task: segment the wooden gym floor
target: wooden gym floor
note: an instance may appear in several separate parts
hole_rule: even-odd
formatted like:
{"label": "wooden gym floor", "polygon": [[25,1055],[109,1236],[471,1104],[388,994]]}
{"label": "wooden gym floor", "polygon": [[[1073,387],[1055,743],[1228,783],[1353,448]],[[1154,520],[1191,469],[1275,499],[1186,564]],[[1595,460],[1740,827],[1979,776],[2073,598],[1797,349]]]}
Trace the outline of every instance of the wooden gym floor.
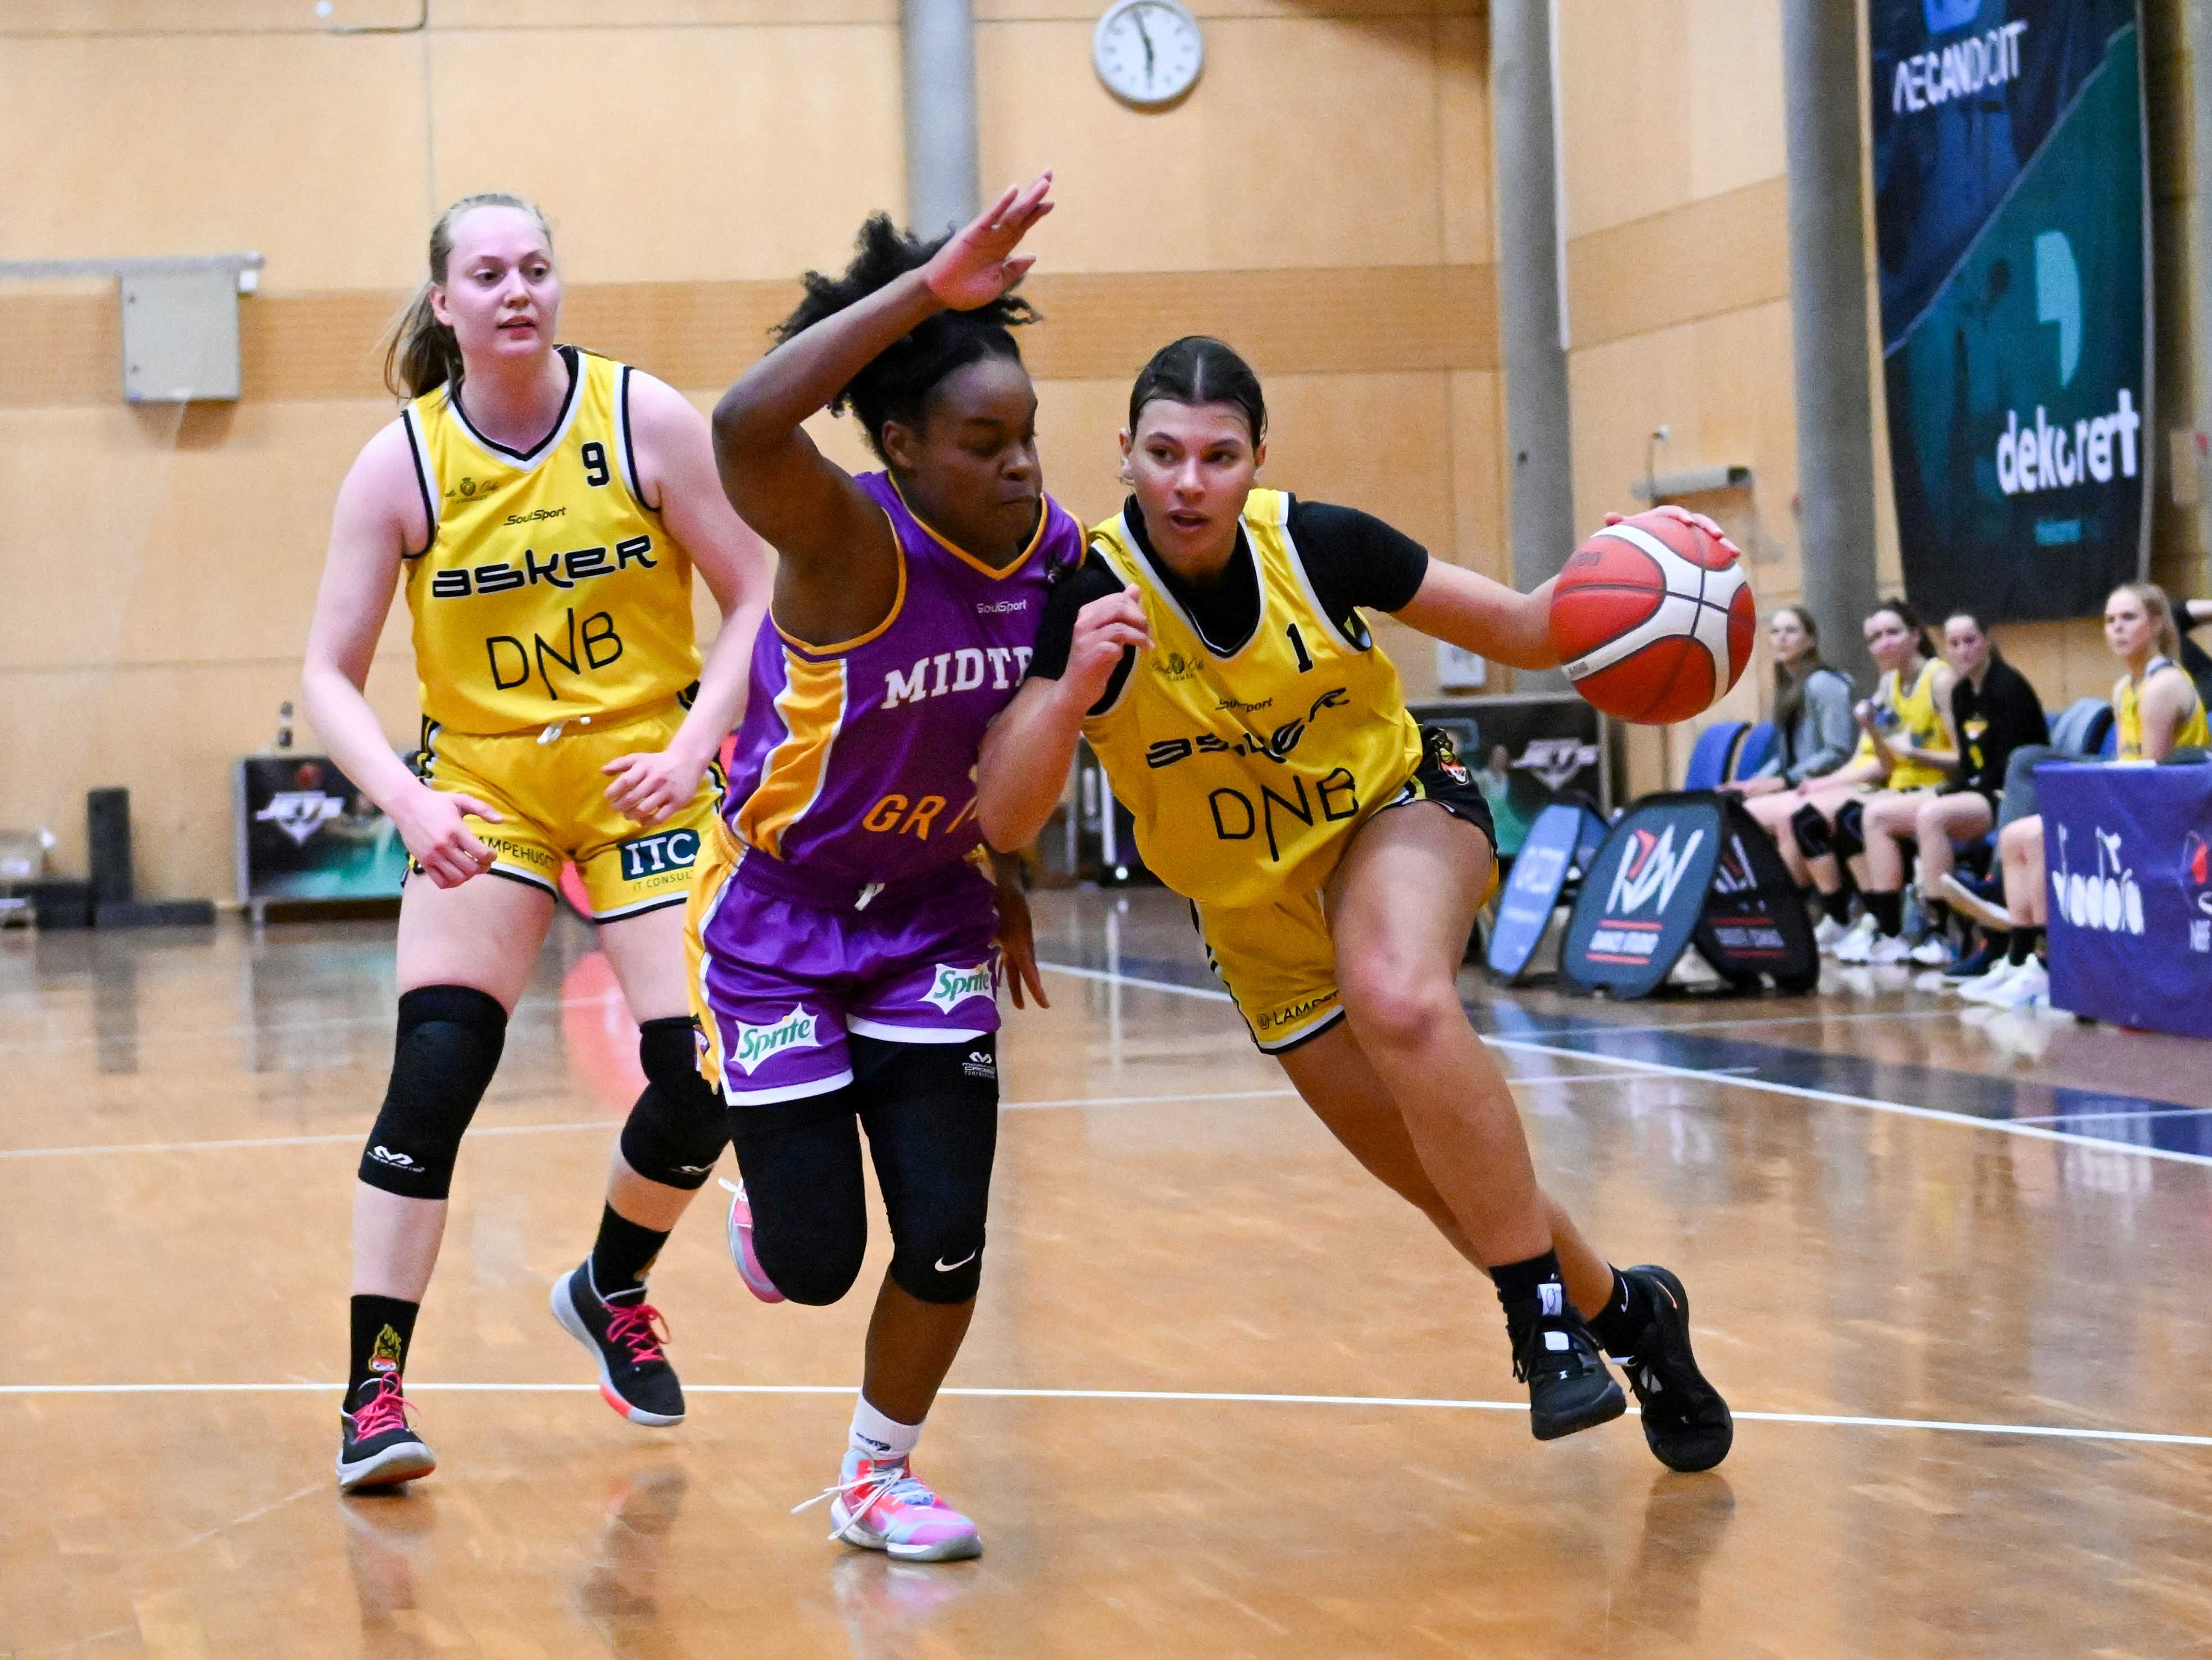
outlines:
{"label": "wooden gym floor", "polygon": [[1546,1177],[1618,1261],[1664,1260],[1687,1280],[1703,1359],[1740,1412],[1735,1452],[1716,1474],[1670,1475],[1647,1455],[1633,1419],[1547,1448],[1530,1440],[1490,1290],[1328,1140],[1206,982],[1175,902],[1143,892],[1038,897],[1053,1009],[1010,1017],[994,1225],[979,1317],[918,1462],[984,1529],[978,1564],[900,1566],[826,1543],[820,1509],[789,1516],[836,1468],[868,1298],[818,1312],[754,1304],[728,1267],[710,1187],[654,1277],[692,1408],[678,1430],[640,1431],[605,1408],[545,1291],[587,1248],[612,1133],[635,1087],[632,1033],[584,927],[560,925],[469,1144],[410,1380],[441,1470],[402,1496],[342,1501],[331,1483],[352,1168],[386,1073],[392,1019],[388,925],[0,938],[0,1254],[10,1296],[0,1349],[0,1656],[2172,1656],[2212,1650],[2212,1343],[2203,1312],[2212,1219],[2212,1049],[2019,1016],[1979,1023],[1868,972],[1810,999],[1609,1004],[1463,983],[1517,1089]]}

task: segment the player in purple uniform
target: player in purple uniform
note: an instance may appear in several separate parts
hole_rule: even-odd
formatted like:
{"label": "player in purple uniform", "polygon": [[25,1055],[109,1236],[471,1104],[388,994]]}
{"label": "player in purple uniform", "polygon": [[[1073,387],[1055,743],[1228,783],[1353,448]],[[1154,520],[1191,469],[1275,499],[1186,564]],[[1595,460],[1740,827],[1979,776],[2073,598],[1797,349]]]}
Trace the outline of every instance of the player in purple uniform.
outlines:
{"label": "player in purple uniform", "polygon": [[[730,1215],[731,1245],[746,1283],[765,1300],[831,1304],[849,1291],[862,1265],[866,1225],[860,1130],[866,1128],[895,1244],[867,1334],[865,1377],[838,1484],[829,1491],[835,1538],[915,1560],[979,1554],[977,1529],[911,1475],[909,1454],[969,1325],[978,1286],[997,1118],[995,1040],[1000,947],[1039,1000],[1024,904],[1001,883],[1002,933],[977,821],[972,774],[984,730],[1019,686],[1043,609],[1048,569],[1081,559],[1080,526],[1042,493],[1035,441],[1036,396],[1010,330],[1035,314],[1008,292],[1031,261],[1014,249],[1049,206],[1047,175],[939,243],[920,243],[872,217],[842,277],[806,277],[807,298],[779,331],[782,343],[723,395],[713,422],[724,489],[781,554],[769,627],[759,637],[720,844],[703,860],[690,914],[704,1075],[722,1091],[744,1181]],[[886,471],[854,477],[820,455],[800,424],[823,406],[855,410]]]}

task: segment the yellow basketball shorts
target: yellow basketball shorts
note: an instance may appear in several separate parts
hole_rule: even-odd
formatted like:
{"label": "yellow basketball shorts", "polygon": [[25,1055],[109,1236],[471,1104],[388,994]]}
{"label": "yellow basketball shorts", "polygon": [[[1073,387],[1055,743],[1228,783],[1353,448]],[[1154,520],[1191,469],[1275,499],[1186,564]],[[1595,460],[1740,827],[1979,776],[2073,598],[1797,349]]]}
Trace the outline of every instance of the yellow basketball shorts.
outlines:
{"label": "yellow basketball shorts", "polygon": [[[1208,966],[1231,994],[1260,1050],[1278,1055],[1321,1035],[1343,1015],[1336,971],[1335,948],[1320,886],[1256,906],[1224,909],[1191,902],[1191,915],[1205,945]],[[1489,804],[1457,756],[1449,735],[1436,728],[1423,728],[1424,756],[1413,775],[1376,812],[1427,800],[1483,831],[1492,858],[1491,891],[1497,887],[1494,824]]]}
{"label": "yellow basketball shorts", "polygon": [[466,826],[495,852],[491,873],[556,892],[563,863],[574,862],[581,876],[595,921],[606,922],[685,902],[701,852],[720,812],[726,781],[719,759],[710,765],[694,799],[660,824],[644,827],[614,807],[605,796],[611,780],[601,769],[621,756],[664,750],[679,727],[685,710],[674,700],[649,712],[568,722],[559,727],[490,737],[458,733],[426,720],[414,769],[433,788],[472,795],[501,815],[496,824],[470,815]]}

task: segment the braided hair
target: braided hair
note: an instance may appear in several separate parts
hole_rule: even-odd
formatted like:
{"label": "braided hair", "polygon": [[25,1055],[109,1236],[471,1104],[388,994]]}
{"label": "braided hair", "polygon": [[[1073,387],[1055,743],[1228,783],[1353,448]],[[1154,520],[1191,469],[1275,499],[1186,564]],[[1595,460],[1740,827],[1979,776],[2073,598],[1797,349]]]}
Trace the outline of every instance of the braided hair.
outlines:
{"label": "braided hair", "polygon": [[[952,373],[989,356],[1023,362],[1012,330],[1041,319],[1031,305],[1009,293],[972,310],[940,312],[927,319],[872,359],[829,404],[833,415],[850,410],[859,418],[877,455],[889,464],[881,434],[889,422],[919,429],[928,395]],[[896,228],[888,215],[878,213],[866,220],[857,234],[854,256],[841,277],[811,271],[802,278],[806,297],[773,332],[780,344],[872,295],[900,277],[925,266],[948,238],[923,240]]]}

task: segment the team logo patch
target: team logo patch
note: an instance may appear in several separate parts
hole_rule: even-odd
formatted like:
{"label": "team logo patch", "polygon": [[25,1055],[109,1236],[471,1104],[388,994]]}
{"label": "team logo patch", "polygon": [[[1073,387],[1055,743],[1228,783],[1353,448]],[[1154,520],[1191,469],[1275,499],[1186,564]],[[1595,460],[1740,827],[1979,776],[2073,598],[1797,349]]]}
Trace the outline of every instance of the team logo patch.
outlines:
{"label": "team logo patch", "polygon": [[729,1060],[748,1076],[776,1055],[820,1047],[816,1017],[797,1005],[787,1017],[771,1024],[758,1026],[733,1022],[730,1029],[733,1039],[729,1049]]}
{"label": "team logo patch", "polygon": [[986,963],[968,970],[939,964],[936,966],[934,982],[930,990],[921,999],[949,1014],[955,1006],[975,997],[995,999],[994,977],[991,965]]}
{"label": "team logo patch", "polygon": [[700,837],[696,832],[687,828],[647,836],[618,844],[624,881],[636,881],[656,874],[693,866],[700,850]]}
{"label": "team logo patch", "polygon": [[256,821],[270,824],[297,845],[304,845],[324,824],[342,815],[344,806],[343,799],[319,790],[278,792],[254,816]]}

